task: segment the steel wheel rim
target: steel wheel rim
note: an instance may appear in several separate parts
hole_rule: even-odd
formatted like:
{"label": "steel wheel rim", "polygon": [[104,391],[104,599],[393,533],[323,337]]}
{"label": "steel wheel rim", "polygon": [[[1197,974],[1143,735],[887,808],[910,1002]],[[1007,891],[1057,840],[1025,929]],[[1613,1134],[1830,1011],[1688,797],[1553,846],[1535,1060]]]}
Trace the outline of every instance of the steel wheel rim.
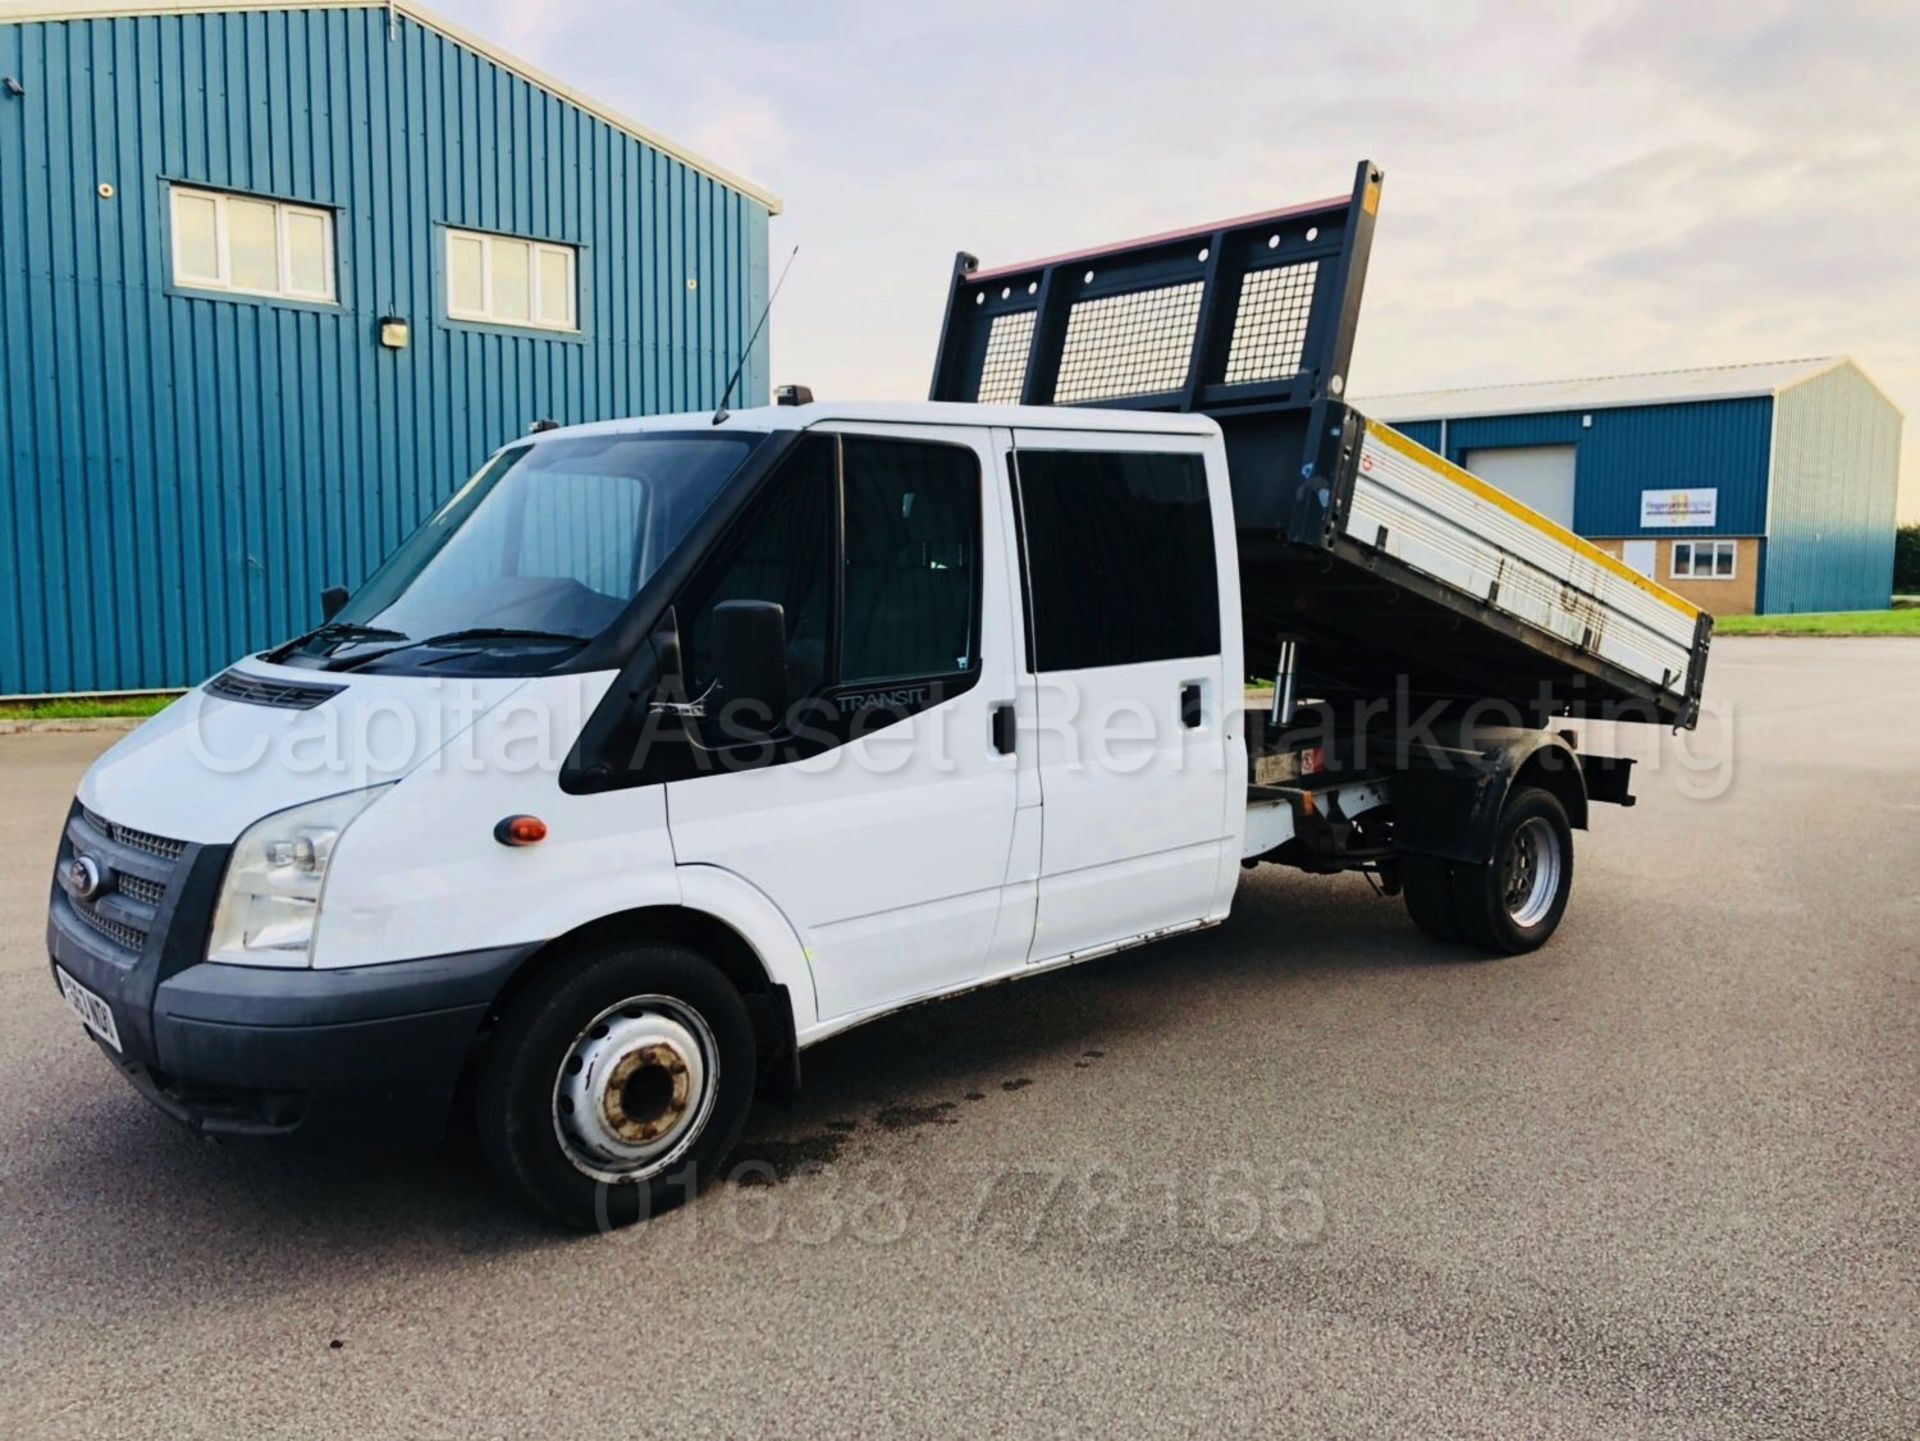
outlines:
{"label": "steel wheel rim", "polygon": [[1510,839],[1502,867],[1502,895],[1510,917],[1521,928],[1530,928],[1542,922],[1550,911],[1558,894],[1564,863],[1561,836],[1545,818],[1535,816],[1523,822]]}
{"label": "steel wheel rim", "polygon": [[603,1009],[570,1043],[555,1076],[551,1106],[555,1135],[570,1165],[591,1179],[612,1184],[641,1183],[675,1166],[702,1132],[715,1104],[720,1070],[717,1044],[703,1016],[682,1001],[666,996],[642,994]]}

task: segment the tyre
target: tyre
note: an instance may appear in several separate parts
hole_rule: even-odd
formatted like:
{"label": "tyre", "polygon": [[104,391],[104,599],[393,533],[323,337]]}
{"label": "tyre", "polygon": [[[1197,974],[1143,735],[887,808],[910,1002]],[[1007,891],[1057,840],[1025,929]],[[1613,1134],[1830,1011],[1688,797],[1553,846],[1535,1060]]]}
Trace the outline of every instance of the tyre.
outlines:
{"label": "tyre", "polygon": [[476,1095],[478,1135],[488,1162],[505,1191],[563,1224],[585,1230],[627,1225],[673,1208],[713,1175],[737,1142],[755,1089],[755,1044],[746,1008],[731,982],[701,956],[680,946],[615,944],[591,948],[540,975],[510,1003],[483,1061]]}
{"label": "tyre", "polygon": [[1452,881],[1454,918],[1464,939],[1503,954],[1519,954],[1539,948],[1553,935],[1564,913],[1573,883],[1573,832],[1562,804],[1552,793],[1538,787],[1521,787],[1509,794],[1496,832],[1492,860],[1487,865],[1455,867]]}
{"label": "tyre", "polygon": [[1437,857],[1407,853],[1401,859],[1403,891],[1409,916],[1420,929],[1435,940],[1447,943],[1457,943],[1463,938],[1454,914],[1452,864]]}

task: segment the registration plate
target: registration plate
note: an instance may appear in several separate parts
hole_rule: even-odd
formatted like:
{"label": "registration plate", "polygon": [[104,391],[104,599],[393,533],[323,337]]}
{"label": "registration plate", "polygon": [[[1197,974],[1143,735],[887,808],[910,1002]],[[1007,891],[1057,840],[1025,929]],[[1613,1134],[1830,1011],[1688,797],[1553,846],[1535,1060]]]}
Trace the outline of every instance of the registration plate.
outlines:
{"label": "registration plate", "polygon": [[103,998],[80,983],[62,968],[56,965],[55,969],[59,986],[66,1003],[88,1029],[118,1053],[123,1050],[112,1008]]}

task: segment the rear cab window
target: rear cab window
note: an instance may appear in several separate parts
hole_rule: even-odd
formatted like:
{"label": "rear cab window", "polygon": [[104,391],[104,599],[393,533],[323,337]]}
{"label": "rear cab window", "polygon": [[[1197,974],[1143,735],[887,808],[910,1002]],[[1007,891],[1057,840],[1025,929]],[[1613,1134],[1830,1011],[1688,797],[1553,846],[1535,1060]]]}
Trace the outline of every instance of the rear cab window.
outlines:
{"label": "rear cab window", "polygon": [[1222,641],[1214,525],[1204,458],[1194,453],[1020,448],[1014,454],[1016,520],[1019,524],[1026,583],[1023,590],[1030,670],[1045,673],[1219,655]]}

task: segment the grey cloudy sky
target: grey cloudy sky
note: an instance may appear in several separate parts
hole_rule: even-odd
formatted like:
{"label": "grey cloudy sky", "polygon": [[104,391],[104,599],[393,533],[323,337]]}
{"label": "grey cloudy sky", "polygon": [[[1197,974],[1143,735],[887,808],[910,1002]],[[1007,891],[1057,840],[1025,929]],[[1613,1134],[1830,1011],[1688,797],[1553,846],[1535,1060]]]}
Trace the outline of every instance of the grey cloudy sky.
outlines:
{"label": "grey cloudy sky", "polygon": [[[924,396],[952,252],[964,246],[994,264],[1343,191],[1363,155],[1388,175],[1353,372],[1356,393],[1849,353],[1913,417],[1920,389],[1920,6],[1905,0],[1516,4],[1009,3],[585,3],[581,0],[440,0],[448,14],[585,91],[781,194],[787,208],[772,230],[775,269],[796,242],[802,251],[772,324],[774,379],[805,381],[823,395],[899,398]],[[1920,437],[1907,426],[1901,515],[1920,520]]]}

